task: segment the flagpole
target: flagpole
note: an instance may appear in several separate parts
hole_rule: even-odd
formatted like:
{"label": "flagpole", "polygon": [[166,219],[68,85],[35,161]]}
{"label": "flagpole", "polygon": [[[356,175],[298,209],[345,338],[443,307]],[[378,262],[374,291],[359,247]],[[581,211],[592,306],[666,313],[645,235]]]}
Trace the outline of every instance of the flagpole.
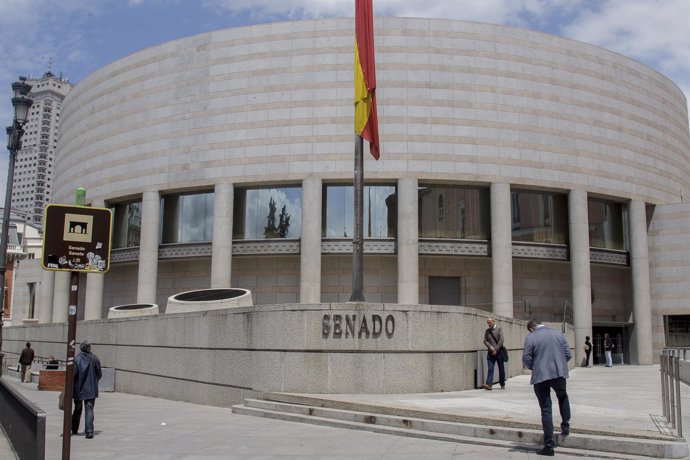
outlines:
{"label": "flagpole", "polygon": [[354,189],[354,223],[353,246],[353,268],[352,291],[350,302],[364,302],[363,287],[363,138],[359,135],[355,135],[355,142]]}

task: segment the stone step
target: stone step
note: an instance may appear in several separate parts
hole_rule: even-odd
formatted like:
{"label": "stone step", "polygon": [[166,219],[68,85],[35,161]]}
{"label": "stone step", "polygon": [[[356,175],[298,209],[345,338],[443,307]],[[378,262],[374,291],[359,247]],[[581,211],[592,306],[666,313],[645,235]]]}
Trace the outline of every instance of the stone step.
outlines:
{"label": "stone step", "polygon": [[[325,407],[323,399],[319,405],[309,405],[290,402],[271,401],[258,399],[246,399],[243,405],[232,406],[233,413],[257,416],[336,427],[365,430],[374,432],[473,444],[522,449],[526,451],[535,450],[542,445],[542,430],[527,428],[437,420],[417,417],[401,416],[364,411]],[[617,436],[587,433],[573,433],[567,437],[556,435],[560,453],[581,456],[598,456],[602,458],[684,458],[688,456],[688,447],[684,439],[653,439],[637,437],[632,438]]]}

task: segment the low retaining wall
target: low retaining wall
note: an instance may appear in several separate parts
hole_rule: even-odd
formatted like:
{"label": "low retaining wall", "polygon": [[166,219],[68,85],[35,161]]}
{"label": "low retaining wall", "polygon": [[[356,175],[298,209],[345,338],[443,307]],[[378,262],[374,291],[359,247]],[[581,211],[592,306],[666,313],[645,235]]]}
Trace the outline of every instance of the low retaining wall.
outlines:
{"label": "low retaining wall", "polygon": [[38,389],[44,391],[61,391],[64,389],[65,381],[65,370],[46,370],[44,369],[39,371]]}
{"label": "low retaining wall", "polygon": [[20,460],[33,460],[45,458],[45,443],[46,413],[39,408],[12,388],[4,379],[0,378],[0,415],[0,423],[8,439]]}
{"label": "low retaining wall", "polygon": [[[104,366],[115,368],[117,391],[218,406],[229,406],[262,392],[337,393],[409,393],[455,391],[476,388],[477,351],[483,349],[482,341],[488,312],[470,308],[447,306],[342,303],[305,305],[301,304],[267,305],[133,318],[80,321],[77,328],[77,341],[88,339]],[[25,342],[30,339],[40,354],[62,356],[65,350],[66,324],[40,324],[35,326],[17,326],[4,329],[4,348],[18,355]],[[524,321],[497,317],[497,322],[503,329],[511,355],[509,366],[510,376],[522,373],[520,357],[526,330]],[[568,341],[573,344],[573,330],[568,328]]]}

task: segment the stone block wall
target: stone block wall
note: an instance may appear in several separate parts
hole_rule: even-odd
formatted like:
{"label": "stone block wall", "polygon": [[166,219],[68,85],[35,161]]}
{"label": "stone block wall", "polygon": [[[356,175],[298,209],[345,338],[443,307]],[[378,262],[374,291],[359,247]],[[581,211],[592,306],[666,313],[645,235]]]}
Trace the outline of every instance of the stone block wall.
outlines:
{"label": "stone block wall", "polygon": [[[115,390],[125,392],[219,406],[229,406],[259,392],[274,391],[308,393],[407,393],[453,391],[475,388],[476,352],[483,349],[482,340],[487,312],[470,308],[421,305],[407,306],[374,303],[306,304],[266,305],[234,309],[79,322],[77,329],[77,341],[88,339],[104,366],[115,368]],[[30,326],[13,326],[5,329],[3,347],[10,356],[19,354],[25,341],[30,339],[40,354],[53,354],[61,360],[65,356],[66,324],[41,324]],[[519,357],[526,332],[524,321],[498,317],[498,323],[504,330],[511,353],[510,375],[518,375],[522,370]],[[568,332],[569,343],[573,344],[573,333],[571,328]]]}

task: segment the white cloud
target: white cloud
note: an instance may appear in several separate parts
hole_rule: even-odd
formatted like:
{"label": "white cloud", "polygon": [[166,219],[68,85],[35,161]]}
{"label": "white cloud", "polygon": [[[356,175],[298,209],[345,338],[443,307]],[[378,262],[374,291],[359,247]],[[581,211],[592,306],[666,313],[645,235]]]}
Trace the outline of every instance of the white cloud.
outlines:
{"label": "white cloud", "polygon": [[687,30],[690,17],[690,2],[683,0],[652,1],[646,0],[609,0],[598,12],[589,11],[579,17],[564,29],[565,34],[576,39],[597,44],[605,48],[651,63],[661,72],[687,73],[690,60],[690,36]]}

